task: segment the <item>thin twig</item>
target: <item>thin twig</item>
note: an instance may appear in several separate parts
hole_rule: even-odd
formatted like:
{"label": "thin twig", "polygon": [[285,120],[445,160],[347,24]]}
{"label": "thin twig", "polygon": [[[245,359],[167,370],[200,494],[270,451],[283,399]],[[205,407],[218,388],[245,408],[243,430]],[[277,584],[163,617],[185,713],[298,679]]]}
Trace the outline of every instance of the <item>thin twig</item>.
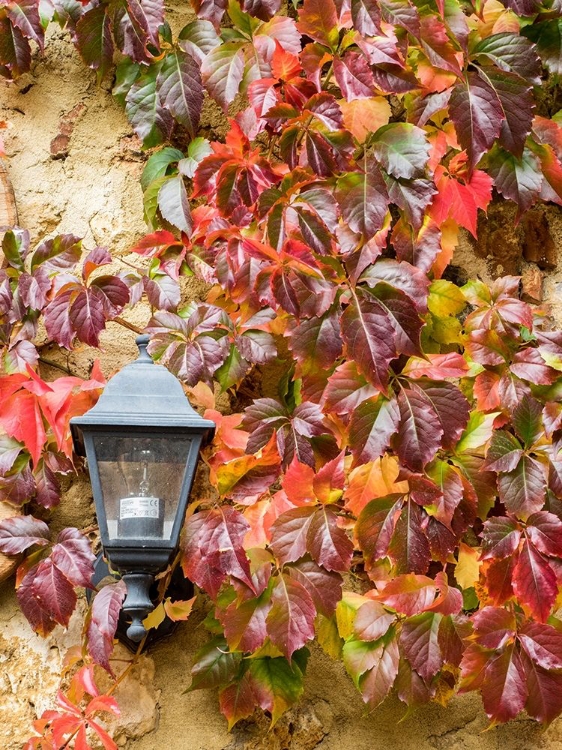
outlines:
{"label": "thin twig", "polygon": [[73,375],[73,373],[67,368],[59,364],[39,356],[39,362],[45,365],[59,370],[69,375]]}
{"label": "thin twig", "polygon": [[118,316],[112,319],[112,323],[113,322],[117,323],[130,330],[138,334],[143,334],[143,330],[137,326],[133,324]]}

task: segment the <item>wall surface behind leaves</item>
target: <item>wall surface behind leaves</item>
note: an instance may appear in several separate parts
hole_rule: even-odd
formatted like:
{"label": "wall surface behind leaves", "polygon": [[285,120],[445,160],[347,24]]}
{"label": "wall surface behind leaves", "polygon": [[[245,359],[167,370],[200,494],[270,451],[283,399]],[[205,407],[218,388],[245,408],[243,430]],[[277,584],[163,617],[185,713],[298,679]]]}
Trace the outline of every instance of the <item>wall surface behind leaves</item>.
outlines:
{"label": "wall surface behind leaves", "polygon": [[[207,638],[200,624],[205,614],[203,602],[187,623],[181,625],[174,636],[142,658],[134,671],[115,694],[124,714],[110,726],[119,744],[137,750],[313,750],[376,750],[380,748],[399,750],[562,750],[562,719],[543,732],[535,723],[523,719],[482,734],[487,722],[477,696],[454,699],[447,708],[434,705],[415,711],[399,725],[405,709],[394,696],[369,715],[344,669],[314,647],[307,677],[307,689],[301,705],[284,716],[270,733],[264,717],[239,724],[229,735],[214,693],[206,690],[184,695],[194,654]],[[70,232],[83,236],[86,248],[103,245],[127,262],[127,250],[144,231],[139,180],[145,158],[122,112],[105,87],[96,88],[95,76],[85,69],[63,32],[51,33],[44,59],[37,59],[32,70],[14,84],[0,83],[0,117],[13,124],[6,137],[9,171],[15,191],[21,225],[29,229],[35,242],[54,232]],[[60,627],[45,641],[34,634],[19,611],[11,580],[0,586],[0,749],[19,750],[30,732],[32,719],[53,705],[66,649],[80,642],[81,609],[65,633]],[[562,324],[561,279],[555,266],[558,254],[562,259],[562,222],[558,209],[537,212],[535,226],[515,228],[511,208],[500,207],[482,229],[483,240],[476,249],[465,239],[454,259],[459,274],[489,278],[490,274],[524,272],[528,298],[541,298],[541,285],[557,320]],[[89,483],[79,479],[68,486],[61,506],[52,523],[53,533],[66,526],[87,527],[94,518]],[[134,334],[111,322],[102,337],[101,365],[107,376],[135,356]],[[54,350],[43,354],[81,376],[87,376],[94,357],[92,350],[82,348],[65,357]],[[205,106],[202,127],[206,137],[222,137],[228,124],[214,107]],[[548,244],[550,256],[543,273],[536,264],[521,260],[522,249],[530,261],[537,246]],[[205,290],[192,280],[184,285],[185,300],[197,297]],[[140,308],[129,319],[142,327],[150,310]],[[186,11],[178,6],[170,16],[186,23]],[[45,366],[42,375],[48,379],[61,374]],[[128,659],[128,652],[121,646],[117,656]]]}

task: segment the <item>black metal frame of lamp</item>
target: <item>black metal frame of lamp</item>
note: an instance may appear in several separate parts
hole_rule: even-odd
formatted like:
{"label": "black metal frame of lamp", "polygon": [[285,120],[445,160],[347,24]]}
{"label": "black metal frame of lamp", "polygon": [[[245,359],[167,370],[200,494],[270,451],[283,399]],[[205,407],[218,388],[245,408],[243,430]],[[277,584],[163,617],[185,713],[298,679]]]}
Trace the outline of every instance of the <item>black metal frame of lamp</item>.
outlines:
{"label": "black metal frame of lamp", "polygon": [[[176,566],[166,590],[165,595],[170,597],[174,600],[187,600],[193,598],[195,591],[193,583],[184,576],[180,566]],[[179,624],[165,615],[163,620],[157,627],[149,629],[145,645],[148,647],[171,636]],[[128,636],[128,631],[132,624],[126,610],[122,608],[118,621],[116,632],[116,637],[134,653],[137,649],[139,641]],[[96,586],[105,579],[111,578],[115,582],[119,578],[111,572],[103,555],[99,554],[94,564],[94,574],[92,578],[92,585]],[[149,592],[150,601],[152,606],[158,594],[157,582],[152,582]],[[96,591],[88,589],[85,594],[89,605],[94,597]],[[133,602],[135,593],[126,581],[128,589],[128,599],[132,596]],[[146,633],[141,633],[141,640]]]}
{"label": "black metal frame of lamp", "polygon": [[[109,381],[96,405],[82,416],[72,418],[70,425],[76,453],[87,458],[104,555],[112,569],[121,575],[127,586],[127,593],[122,612],[131,619],[126,638],[137,643],[147,634],[142,622],[154,606],[150,594],[156,575],[166,569],[175,556],[201,446],[213,437],[215,426],[213,422],[202,418],[191,406],[178,379],[162,366],[155,365],[147,350],[149,336],[143,335],[137,338],[139,357],[120,371]],[[167,538],[142,538],[110,536],[103,483],[98,464],[98,448],[105,439],[129,439],[135,437],[157,442],[161,438],[188,443],[179,495],[176,502],[172,527]]]}

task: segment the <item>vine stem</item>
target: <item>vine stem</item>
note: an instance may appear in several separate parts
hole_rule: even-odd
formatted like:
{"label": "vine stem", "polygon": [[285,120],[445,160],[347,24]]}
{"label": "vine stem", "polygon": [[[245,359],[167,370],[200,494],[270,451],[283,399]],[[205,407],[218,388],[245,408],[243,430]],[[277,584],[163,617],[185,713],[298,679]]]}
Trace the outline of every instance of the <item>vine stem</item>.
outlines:
{"label": "vine stem", "polygon": [[73,374],[70,369],[64,366],[47,359],[43,357],[39,357],[39,362],[47,366],[60,370],[60,371],[72,376]]}
{"label": "vine stem", "polygon": [[111,321],[119,324],[124,327],[138,334],[143,334],[144,330],[137,326],[118,316],[114,318]]}

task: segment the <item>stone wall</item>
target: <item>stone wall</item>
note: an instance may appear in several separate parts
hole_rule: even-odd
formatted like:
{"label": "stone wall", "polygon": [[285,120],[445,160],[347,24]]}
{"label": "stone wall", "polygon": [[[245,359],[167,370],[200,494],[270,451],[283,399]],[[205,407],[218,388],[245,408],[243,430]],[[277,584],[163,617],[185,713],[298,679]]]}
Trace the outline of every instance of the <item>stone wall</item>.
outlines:
{"label": "stone wall", "polygon": [[[412,712],[403,722],[405,707],[393,696],[373,713],[368,713],[341,664],[333,662],[318,649],[313,647],[304,699],[270,731],[263,716],[240,724],[229,734],[212,691],[183,694],[195,651],[207,638],[201,625],[205,605],[203,601],[187,623],[181,625],[171,639],[152,649],[115,693],[124,714],[110,726],[118,743],[134,750],[313,750],[373,750],[391,748],[398,750],[562,750],[562,719],[545,732],[525,718],[482,734],[487,723],[477,695],[455,699],[447,708],[434,705]],[[96,88],[95,77],[84,68],[63,32],[52,30],[44,59],[37,59],[32,72],[14,84],[0,83],[0,117],[13,124],[6,137],[8,169],[15,191],[21,225],[29,229],[35,243],[52,232],[72,232],[85,237],[85,246],[107,245],[118,260],[144,231],[139,178],[145,159],[122,111],[105,88]],[[53,704],[67,648],[80,643],[81,607],[67,631],[57,628],[49,639],[36,637],[19,611],[11,580],[0,586],[0,750],[18,750],[29,735],[32,720]],[[456,275],[489,277],[501,273],[524,273],[528,298],[539,301],[544,272],[544,292],[557,320],[562,323],[562,303],[558,301],[559,280],[556,271],[556,248],[562,246],[562,218],[558,209],[539,209],[531,226],[515,227],[513,211],[499,206],[482,229],[482,241],[476,248],[465,236],[454,259]],[[54,531],[70,524],[85,528],[94,519],[89,483],[77,480],[66,488],[64,501],[54,517]],[[135,354],[134,334],[111,322],[102,337],[101,364],[108,376]],[[93,352],[80,347],[63,361],[76,375],[87,376]],[[206,134],[224,135],[226,122],[210,104],[205,108],[203,126]],[[186,298],[197,296],[204,290],[193,282],[185,287]],[[150,312],[139,308],[132,319],[139,325],[145,323]],[[45,368],[44,377],[55,377],[58,373]],[[186,14],[172,8],[172,19]],[[44,356],[62,356],[53,351]]]}

